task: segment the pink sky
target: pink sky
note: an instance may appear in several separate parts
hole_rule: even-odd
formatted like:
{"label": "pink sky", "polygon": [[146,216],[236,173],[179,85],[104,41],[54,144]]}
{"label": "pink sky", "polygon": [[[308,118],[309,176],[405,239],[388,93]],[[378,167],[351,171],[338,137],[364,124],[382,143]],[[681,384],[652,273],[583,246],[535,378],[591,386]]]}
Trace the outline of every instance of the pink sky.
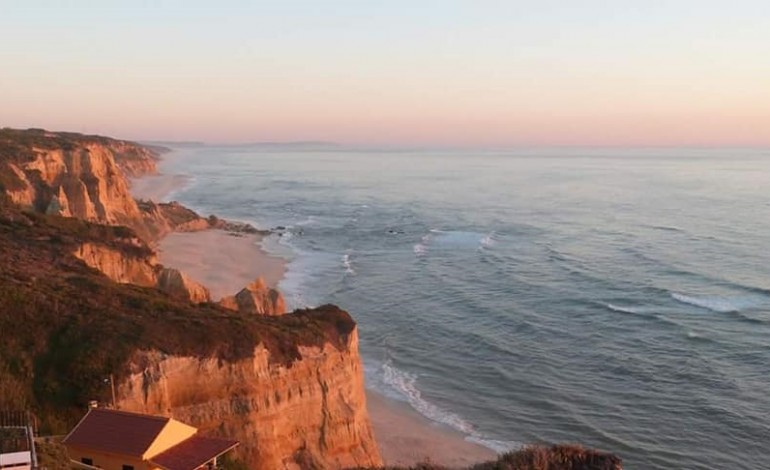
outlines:
{"label": "pink sky", "polygon": [[525,8],[517,2],[443,2],[440,9],[404,2],[380,6],[343,2],[346,9],[319,9],[307,2],[269,3],[227,2],[217,9],[201,1],[182,6],[92,8],[87,1],[43,9],[22,6],[7,8],[0,20],[0,125],[97,133],[140,140],[190,140],[216,142],[319,140],[364,145],[472,146],[491,147],[526,145],[643,145],[770,146],[770,33],[766,3],[733,1],[731,9],[721,2],[683,0],[680,4],[639,6],[639,2],[588,2],[579,9],[551,0]]}

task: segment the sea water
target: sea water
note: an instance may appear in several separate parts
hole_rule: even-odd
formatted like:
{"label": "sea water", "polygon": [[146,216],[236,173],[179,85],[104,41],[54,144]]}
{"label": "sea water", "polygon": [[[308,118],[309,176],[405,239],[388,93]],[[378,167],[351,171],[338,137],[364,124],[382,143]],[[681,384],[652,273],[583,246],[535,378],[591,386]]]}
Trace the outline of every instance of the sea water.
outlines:
{"label": "sea water", "polygon": [[374,151],[246,146],[186,148],[164,166],[164,171],[189,174],[193,182],[173,197],[202,212],[251,222],[262,228],[286,227],[267,238],[265,248],[290,258],[289,271],[280,286],[293,307],[334,303],[349,311],[358,322],[368,387],[405,402],[427,417],[463,432],[470,439],[500,451],[535,442],[575,442],[620,454],[628,469],[767,469],[770,434],[770,151],[753,149],[547,149],[500,151]]}

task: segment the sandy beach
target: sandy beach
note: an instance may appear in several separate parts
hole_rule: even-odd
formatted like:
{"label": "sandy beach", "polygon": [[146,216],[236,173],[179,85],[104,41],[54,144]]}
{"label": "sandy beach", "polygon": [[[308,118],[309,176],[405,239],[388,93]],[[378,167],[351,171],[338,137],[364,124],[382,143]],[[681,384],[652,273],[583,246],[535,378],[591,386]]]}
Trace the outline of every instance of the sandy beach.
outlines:
{"label": "sandy beach", "polygon": [[172,233],[162,239],[158,245],[159,260],[163,265],[179,269],[193,279],[209,288],[213,300],[217,300],[224,296],[236,293],[259,276],[263,278],[268,286],[275,287],[283,276],[286,268],[286,260],[271,256],[259,248],[260,235],[251,235],[235,234],[221,230],[206,230],[199,232]]}
{"label": "sandy beach", "polygon": [[386,465],[412,465],[419,462],[429,462],[450,467],[464,467],[496,458],[495,452],[485,447],[465,440],[464,435],[443,425],[429,420],[412,409],[408,404],[395,401],[373,391],[367,389],[367,407],[377,442]]}
{"label": "sandy beach", "polygon": [[[157,247],[159,261],[166,266],[176,268],[209,288],[213,299],[234,294],[260,275],[269,286],[276,286],[286,271],[286,260],[268,254],[259,247],[260,235],[233,234],[222,230],[206,230],[199,232],[173,233],[161,239]],[[430,462],[452,467],[465,466],[494,458],[495,452],[487,448],[465,440],[465,435],[424,417],[404,403],[392,400],[371,390],[367,390],[367,407],[377,442],[386,465],[410,465],[421,462]],[[169,194],[183,187],[189,180],[187,176],[158,174],[133,180],[131,190],[135,197],[164,202]]]}

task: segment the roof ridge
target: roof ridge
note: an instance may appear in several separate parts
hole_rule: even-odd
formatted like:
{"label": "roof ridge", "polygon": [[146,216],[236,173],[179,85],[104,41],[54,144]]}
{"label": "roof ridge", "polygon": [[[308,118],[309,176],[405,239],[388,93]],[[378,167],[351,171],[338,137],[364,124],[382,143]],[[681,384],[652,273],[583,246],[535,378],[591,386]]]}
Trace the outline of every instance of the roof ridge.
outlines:
{"label": "roof ridge", "polygon": [[167,422],[174,418],[160,415],[153,415],[136,412],[127,411],[108,408],[93,408],[89,411],[107,412],[109,413],[120,414],[144,418]]}

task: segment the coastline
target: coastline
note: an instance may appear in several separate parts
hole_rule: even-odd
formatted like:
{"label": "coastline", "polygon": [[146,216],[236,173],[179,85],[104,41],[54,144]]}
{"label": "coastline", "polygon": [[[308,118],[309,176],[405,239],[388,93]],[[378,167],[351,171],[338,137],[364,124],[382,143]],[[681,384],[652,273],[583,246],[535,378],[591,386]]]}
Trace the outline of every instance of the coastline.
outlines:
{"label": "coastline", "polygon": [[452,468],[465,467],[496,458],[496,452],[484,446],[466,440],[463,434],[444,425],[430,420],[417,412],[407,404],[389,398],[371,389],[367,389],[367,410],[385,466],[409,466],[427,462]]}
{"label": "coastline", "polygon": [[[158,260],[165,266],[179,269],[191,278],[209,288],[212,298],[216,300],[226,295],[234,294],[261,275],[268,286],[275,287],[284,276],[288,264],[286,260],[269,254],[260,245],[263,235],[232,234],[222,230],[210,229],[197,232],[174,232],[158,240]],[[423,416],[406,404],[389,398],[379,392],[366,388],[367,409],[375,437],[385,465],[411,465],[426,462],[452,467],[465,466],[496,458],[494,450],[466,440],[463,434]],[[188,176],[159,173],[131,180],[131,194],[138,199],[148,199],[158,202],[167,202],[170,195],[186,186],[192,180]]]}
{"label": "coastline", "polygon": [[168,196],[177,191],[183,188],[190,182],[191,178],[185,175],[168,175],[160,173],[153,175],[148,175],[137,178],[130,178],[130,192],[135,199],[144,200],[151,200],[155,202],[167,202]]}

